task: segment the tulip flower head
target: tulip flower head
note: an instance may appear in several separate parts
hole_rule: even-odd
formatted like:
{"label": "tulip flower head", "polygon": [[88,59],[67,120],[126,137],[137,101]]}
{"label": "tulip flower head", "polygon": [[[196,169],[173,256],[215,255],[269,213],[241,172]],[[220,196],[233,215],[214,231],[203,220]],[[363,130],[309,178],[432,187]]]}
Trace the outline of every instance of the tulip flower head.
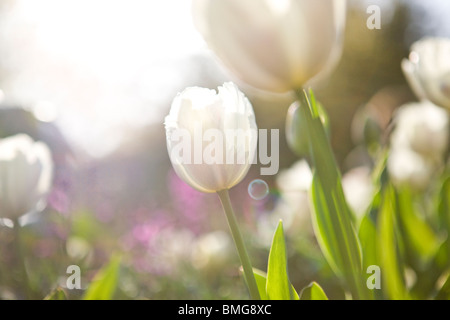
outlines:
{"label": "tulip flower head", "polygon": [[402,184],[406,184],[416,189],[421,190],[426,188],[442,164],[448,147],[450,128],[450,118],[445,110],[428,101],[424,101],[419,103],[413,103],[407,104],[399,108],[394,119],[395,128],[391,135],[390,139],[391,153],[389,157],[387,165],[390,176],[394,183],[398,185]]}
{"label": "tulip flower head", "polygon": [[36,209],[39,204],[43,200],[50,190],[52,184],[53,168],[53,163],[49,148],[42,142],[35,142],[28,136],[24,134],[20,134],[0,140],[0,217],[4,218],[15,219]]}
{"label": "tulip flower head", "polygon": [[332,69],[340,57],[342,49],[341,45],[346,15],[346,0],[232,0],[220,1],[212,0],[194,0],[193,5],[194,22],[209,46],[221,60],[225,66],[241,80],[257,88],[275,92],[286,92],[290,90],[302,88],[307,82],[322,72]]}
{"label": "tulip flower head", "polygon": [[439,106],[450,109],[450,39],[444,38],[426,38],[413,44],[409,59],[404,59],[402,63],[402,67],[405,75],[412,89],[419,99],[424,100],[428,100]]}
{"label": "tulip flower head", "polygon": [[244,178],[250,167],[256,153],[257,137],[257,128],[253,108],[249,101],[234,83],[226,83],[218,89],[218,93],[214,90],[196,87],[187,88],[174,99],[170,112],[165,121],[168,152],[175,171],[179,177],[194,188],[202,192],[211,193],[232,188]]}

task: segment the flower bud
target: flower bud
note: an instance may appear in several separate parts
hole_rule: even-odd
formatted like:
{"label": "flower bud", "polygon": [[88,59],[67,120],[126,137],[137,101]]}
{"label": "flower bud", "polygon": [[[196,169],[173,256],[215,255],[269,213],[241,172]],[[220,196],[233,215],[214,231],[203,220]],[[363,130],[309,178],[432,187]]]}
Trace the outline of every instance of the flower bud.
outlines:
{"label": "flower bud", "polygon": [[16,219],[23,215],[36,209],[39,203],[43,200],[50,190],[52,182],[53,170],[53,163],[49,148],[42,142],[35,142],[28,136],[24,134],[13,136],[0,140],[0,217],[12,219]]}
{"label": "flower bud", "polygon": [[232,83],[226,83],[217,91],[197,87],[187,88],[174,99],[170,112],[165,121],[167,144],[170,159],[175,171],[181,179],[197,190],[208,193],[220,191],[231,188],[240,182],[246,175],[254,159],[257,145],[257,128],[253,108],[249,101],[239,89]]}
{"label": "flower bud", "polygon": [[307,82],[319,74],[332,69],[339,59],[342,51],[342,42],[346,11],[346,0],[232,0],[223,1],[205,0],[194,0],[193,10],[194,22],[209,46],[221,60],[225,66],[241,80],[257,88],[277,92],[284,92],[294,89],[302,88]]}
{"label": "flower bud", "polygon": [[[301,116],[300,107],[310,107],[308,106],[302,106],[300,102],[296,101],[290,106],[286,120],[286,136],[288,144],[290,148],[297,156],[302,157],[307,157],[309,154],[309,139],[308,135],[309,133],[306,127],[307,124],[305,119]],[[323,106],[319,102],[317,105],[320,118],[324,126],[326,132],[329,138],[330,133],[330,129],[329,118]]]}

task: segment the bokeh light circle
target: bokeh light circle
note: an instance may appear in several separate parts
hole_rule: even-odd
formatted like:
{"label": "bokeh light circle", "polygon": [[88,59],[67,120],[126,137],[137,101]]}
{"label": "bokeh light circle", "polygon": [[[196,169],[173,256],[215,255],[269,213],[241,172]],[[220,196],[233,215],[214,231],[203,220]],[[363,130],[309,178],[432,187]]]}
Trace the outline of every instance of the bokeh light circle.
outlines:
{"label": "bokeh light circle", "polygon": [[256,179],[251,182],[248,187],[248,192],[251,198],[255,200],[262,200],[266,198],[268,196],[269,192],[269,187],[267,183],[263,180],[259,179]]}

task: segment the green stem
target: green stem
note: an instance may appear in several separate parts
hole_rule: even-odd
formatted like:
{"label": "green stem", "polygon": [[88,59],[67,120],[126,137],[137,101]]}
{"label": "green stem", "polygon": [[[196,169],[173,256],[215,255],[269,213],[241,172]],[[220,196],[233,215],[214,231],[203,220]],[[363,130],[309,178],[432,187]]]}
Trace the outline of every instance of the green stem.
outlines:
{"label": "green stem", "polygon": [[29,277],[27,272],[24,258],[22,242],[21,235],[21,230],[20,224],[18,219],[13,219],[14,227],[13,225],[14,235],[14,244],[18,259],[19,266],[19,270],[21,278],[18,282],[18,288],[23,287],[25,290],[25,296],[29,299],[33,299],[33,294],[30,285]]}
{"label": "green stem", "polygon": [[260,296],[254,275],[252,265],[246,249],[244,243],[243,238],[239,229],[237,221],[231,203],[228,190],[223,190],[217,192],[223,207],[232,235],[234,241],[238,252],[243,269],[247,285],[250,293],[251,299],[256,300],[260,300]]}

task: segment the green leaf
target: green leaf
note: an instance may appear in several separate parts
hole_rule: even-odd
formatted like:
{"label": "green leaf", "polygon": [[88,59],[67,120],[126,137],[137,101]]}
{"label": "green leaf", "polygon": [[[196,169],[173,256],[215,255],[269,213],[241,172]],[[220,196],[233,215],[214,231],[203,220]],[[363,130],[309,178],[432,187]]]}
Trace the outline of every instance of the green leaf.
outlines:
{"label": "green leaf", "polygon": [[67,300],[67,297],[65,293],[62,288],[58,287],[48,294],[44,299],[45,300]]}
{"label": "green leaf", "polygon": [[446,245],[447,250],[446,255],[445,263],[450,267],[450,177],[447,177],[444,182],[441,189],[439,196],[438,211],[440,225],[443,231],[447,234]]}
{"label": "green leaf", "polygon": [[300,298],[297,292],[292,284],[291,283],[291,288],[290,286],[291,292],[291,300],[300,300]]}
{"label": "green leaf", "polygon": [[[259,269],[253,268],[254,275],[256,280],[261,299],[262,300],[268,300],[268,298],[266,292],[267,274]],[[291,284],[291,291],[293,295],[292,300],[300,300],[298,294],[293,286]]]}
{"label": "green leaf", "polygon": [[348,285],[354,297],[365,298],[367,292],[362,277],[362,257],[360,244],[353,225],[351,212],[345,200],[342,186],[340,173],[329,142],[326,135],[314,97],[311,90],[311,103],[306,94],[298,96],[309,107],[301,107],[301,116],[306,119],[310,150],[310,154],[314,167],[314,175],[311,193],[313,207],[312,218],[316,236],[322,251],[328,262],[337,275],[344,279]]}
{"label": "green leaf", "polygon": [[291,300],[291,285],[288,276],[286,252],[285,242],[282,221],[280,221],[274,235],[269,255],[268,266],[266,289],[267,298],[270,300]]}
{"label": "green leaf", "polygon": [[377,252],[377,234],[376,225],[369,215],[367,215],[362,219],[359,231],[359,237],[363,254],[363,265],[364,269],[372,265],[378,265]]}
{"label": "green leaf", "polygon": [[109,300],[113,298],[116,288],[118,280],[120,268],[120,258],[116,257],[113,257],[108,264],[104,267],[97,273],[84,296],[83,300]]}
{"label": "green leaf", "polygon": [[441,191],[440,192],[438,208],[440,222],[442,226],[449,236],[450,234],[450,177],[447,177],[442,185]]}
{"label": "green leaf", "polygon": [[412,255],[421,260],[422,263],[428,262],[436,253],[439,247],[440,243],[429,224],[422,219],[416,211],[414,204],[414,200],[409,189],[405,187],[401,191],[397,193],[398,203],[399,222],[401,225],[404,232],[405,240],[405,244]]}
{"label": "green leaf", "polygon": [[397,246],[398,240],[396,236],[396,220],[395,211],[396,207],[395,194],[392,186],[388,186],[384,192],[383,201],[380,212],[378,231],[380,229],[378,249],[378,254],[380,258],[383,282],[383,286],[389,298],[395,300],[399,300],[410,299],[406,289],[405,282],[402,271],[402,268]]}
{"label": "green leaf", "polygon": [[253,268],[253,271],[257,285],[261,300],[268,300],[267,293],[266,295],[266,290],[267,274],[262,271],[255,268]]}
{"label": "green leaf", "polygon": [[312,282],[309,286],[305,287],[301,292],[300,296],[300,300],[328,300],[328,298],[325,293],[324,291],[318,283],[314,282]]}

